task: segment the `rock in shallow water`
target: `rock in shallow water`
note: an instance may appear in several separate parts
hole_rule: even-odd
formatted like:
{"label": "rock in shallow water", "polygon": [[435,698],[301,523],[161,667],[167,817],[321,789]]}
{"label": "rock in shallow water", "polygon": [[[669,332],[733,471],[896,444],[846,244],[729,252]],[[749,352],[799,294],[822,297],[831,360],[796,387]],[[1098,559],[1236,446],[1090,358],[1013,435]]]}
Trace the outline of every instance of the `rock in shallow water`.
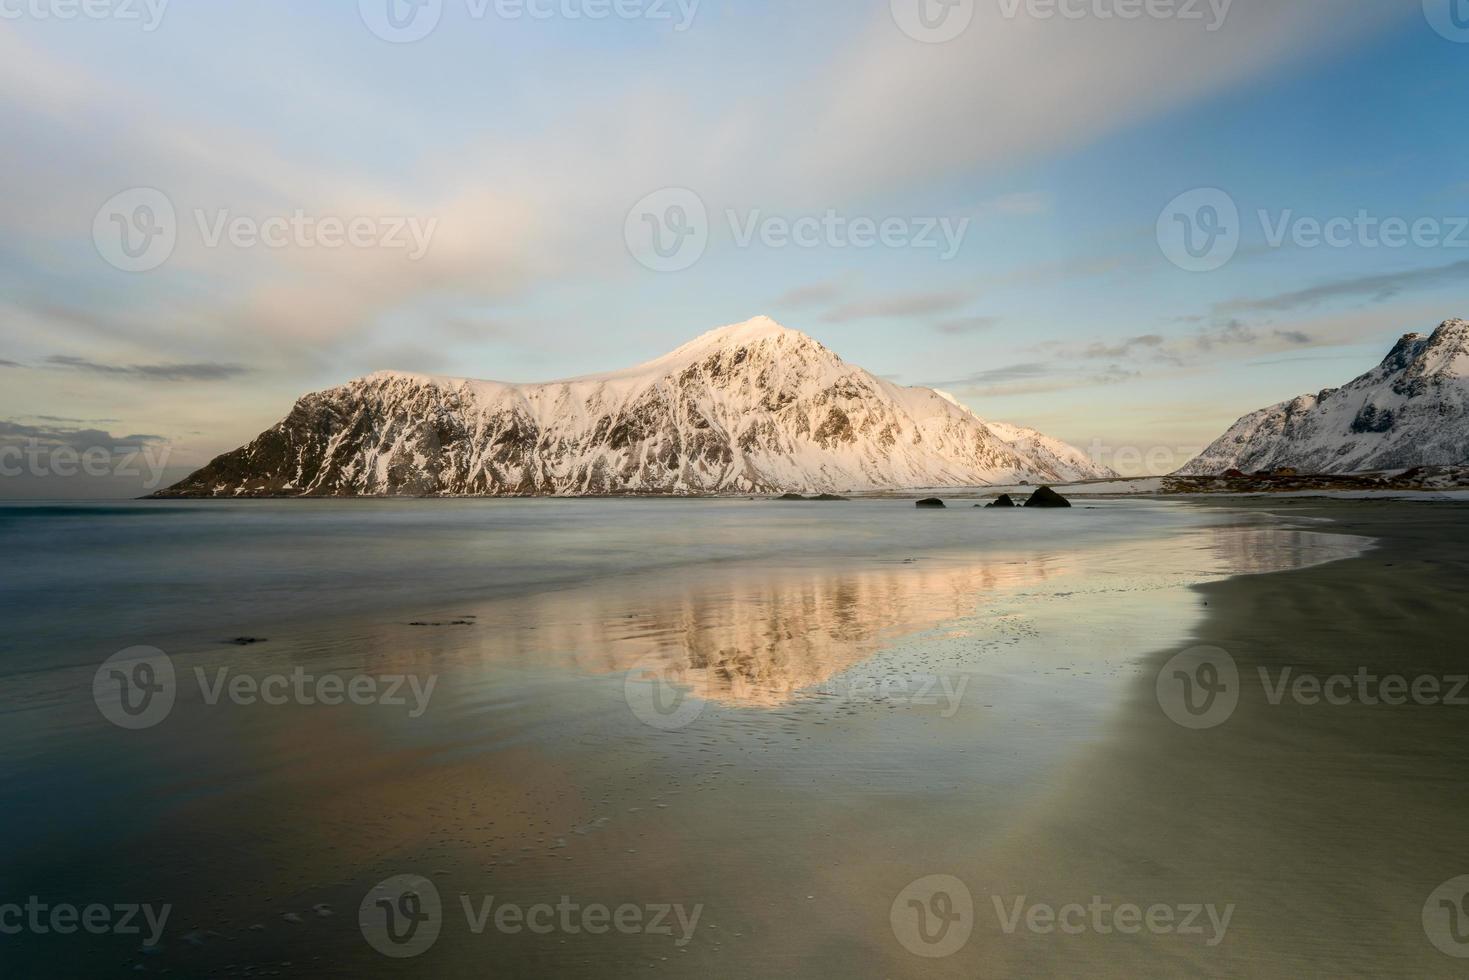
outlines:
{"label": "rock in shallow water", "polygon": [[1034,493],[1024,506],[1028,508],[1068,508],[1072,506],[1068,500],[1048,487],[1042,487]]}
{"label": "rock in shallow water", "polygon": [[1002,494],[1000,497],[986,506],[990,508],[1013,508],[1017,506],[1009,494]]}
{"label": "rock in shallow water", "polygon": [[926,498],[928,499],[919,500],[916,505],[918,508],[931,509],[939,509],[946,508],[946,504],[943,500],[936,498]]}

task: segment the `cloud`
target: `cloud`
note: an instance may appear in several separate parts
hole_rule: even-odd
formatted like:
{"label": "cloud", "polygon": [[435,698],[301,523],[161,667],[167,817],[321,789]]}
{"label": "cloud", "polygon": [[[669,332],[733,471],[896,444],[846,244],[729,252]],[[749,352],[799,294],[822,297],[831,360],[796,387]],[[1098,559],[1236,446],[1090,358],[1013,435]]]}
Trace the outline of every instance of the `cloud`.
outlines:
{"label": "cloud", "polygon": [[1129,256],[1119,255],[1113,242],[1113,251],[1106,254],[1081,254],[1054,261],[1035,263],[996,275],[984,277],[983,282],[997,285],[1018,286],[1048,286],[1072,280],[1104,276],[1130,267],[1139,269],[1146,263],[1135,255]]}
{"label": "cloud", "polygon": [[155,381],[178,382],[201,382],[227,380],[249,373],[251,369],[240,365],[209,363],[173,364],[111,365],[76,356],[58,355],[46,358],[45,364],[58,368],[112,376],[127,377]]}
{"label": "cloud", "polygon": [[59,423],[82,424],[106,424],[115,423],[120,420],[110,418],[104,419],[83,419],[45,415],[31,416],[40,421]]}
{"label": "cloud", "polygon": [[[913,44],[894,32],[888,4],[881,4],[871,26],[827,74],[831,81],[770,108],[787,116],[779,163],[794,176],[825,180],[828,187],[939,176],[1023,159],[1088,143],[1104,133],[1257,78],[1281,62],[1296,64],[1306,51],[1353,40],[1416,12],[1377,0],[1235,0],[1225,30],[1206,31],[1201,23],[1179,19],[1135,19],[1006,17],[1000,4],[975,4],[974,21],[961,36],[943,45]],[[894,146],[913,147],[919,152],[894,153]],[[832,159],[851,163],[832,169]]]}
{"label": "cloud", "polygon": [[837,283],[829,281],[794,288],[776,298],[771,304],[777,307],[805,307],[833,302],[841,294]]}
{"label": "cloud", "polygon": [[1012,365],[979,372],[957,379],[932,386],[944,389],[959,387],[971,387],[1001,384],[1018,381],[1027,381],[1050,376],[1056,371],[1052,364],[1033,362]]}
{"label": "cloud", "polygon": [[1362,360],[1358,355],[1352,354],[1334,355],[1321,354],[1317,355],[1311,355],[1250,361],[1249,366],[1257,367],[1304,364],[1320,362],[1350,361],[1360,364]]}
{"label": "cloud", "polygon": [[968,294],[957,292],[931,292],[910,294],[879,299],[872,299],[845,304],[828,311],[822,318],[825,322],[836,323],[862,319],[925,316],[955,312],[970,302],[971,298]]}
{"label": "cloud", "polygon": [[95,448],[100,448],[111,451],[146,445],[166,444],[168,440],[163,436],[144,434],[116,435],[104,430],[55,426],[38,426],[0,419],[0,444],[11,445],[36,445],[47,448],[66,447],[82,452]]}
{"label": "cloud", "polygon": [[1000,322],[1000,318],[991,316],[970,316],[941,320],[933,323],[932,328],[938,332],[949,335],[962,335],[981,332],[991,329]]}
{"label": "cloud", "polygon": [[1299,290],[1253,299],[1236,299],[1219,304],[1217,310],[1235,312],[1284,312],[1309,307],[1334,299],[1365,299],[1371,302],[1382,302],[1403,292],[1449,284],[1462,284],[1469,279],[1469,259],[1448,265],[1344,279]]}
{"label": "cloud", "polygon": [[1091,344],[1082,355],[1090,359],[1115,358],[1124,357],[1140,349],[1149,349],[1161,347],[1166,342],[1164,337],[1155,333],[1128,338],[1118,343],[1108,344],[1099,342]]}
{"label": "cloud", "polygon": [[1313,338],[1308,333],[1298,330],[1284,330],[1278,329],[1273,332],[1275,336],[1289,343],[1299,345],[1305,345],[1311,343]]}
{"label": "cloud", "polygon": [[1091,360],[1113,361],[1104,372],[1086,377],[1096,384],[1111,384],[1143,376],[1145,367],[1160,365],[1177,369],[1188,369],[1199,363],[1204,355],[1217,355],[1231,348],[1250,353],[1259,348],[1282,350],[1318,343],[1312,333],[1300,329],[1280,328],[1262,333],[1239,318],[1189,315],[1174,318],[1177,322],[1192,327],[1187,333],[1175,337],[1154,333],[1076,345],[1048,342],[1032,348],[1052,356],[1058,365]]}
{"label": "cloud", "polygon": [[1021,363],[979,372],[960,378],[929,386],[951,391],[964,397],[993,397],[1038,394],[1116,384],[1138,377],[1140,372],[1113,364],[1099,372],[1082,372],[1059,367],[1055,361]]}
{"label": "cloud", "polygon": [[1209,352],[1220,346],[1256,343],[1258,335],[1255,331],[1238,319],[1228,319],[1205,329],[1195,338],[1194,343],[1199,350]]}
{"label": "cloud", "polygon": [[1141,372],[1124,368],[1116,364],[1112,364],[1100,373],[1090,376],[1090,381],[1095,384],[1100,385],[1116,384],[1142,376]]}

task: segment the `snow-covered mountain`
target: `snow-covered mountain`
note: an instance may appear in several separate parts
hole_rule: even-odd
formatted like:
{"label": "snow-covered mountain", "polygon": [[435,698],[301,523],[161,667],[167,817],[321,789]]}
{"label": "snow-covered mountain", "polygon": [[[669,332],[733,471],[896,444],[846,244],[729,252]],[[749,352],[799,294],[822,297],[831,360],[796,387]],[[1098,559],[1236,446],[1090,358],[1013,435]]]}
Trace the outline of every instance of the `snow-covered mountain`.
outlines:
{"label": "snow-covered mountain", "polygon": [[981,420],[985,426],[1023,458],[1031,460],[1048,472],[1059,474],[1062,482],[1077,482],[1090,479],[1117,477],[1115,471],[1097,464],[1080,449],[1030,428],[995,421]]}
{"label": "snow-covered mountain", "polygon": [[827,492],[1070,480],[1113,475],[1070,447],[1029,430],[985,422],[950,397],[929,389],[900,387],[845,362],[813,339],[763,317],[712,331],[656,360],[631,369],[543,384],[516,384],[382,372],[300,399],[287,418],[239,450],[223,455],[161,496],[554,495]]}
{"label": "snow-covered mountain", "polygon": [[1302,473],[1333,474],[1469,463],[1469,321],[1447,320],[1427,338],[1415,333],[1404,336],[1378,367],[1340,388],[1300,397],[1247,415],[1180,471],[1184,475],[1218,474],[1234,467],[1247,473],[1290,466]]}

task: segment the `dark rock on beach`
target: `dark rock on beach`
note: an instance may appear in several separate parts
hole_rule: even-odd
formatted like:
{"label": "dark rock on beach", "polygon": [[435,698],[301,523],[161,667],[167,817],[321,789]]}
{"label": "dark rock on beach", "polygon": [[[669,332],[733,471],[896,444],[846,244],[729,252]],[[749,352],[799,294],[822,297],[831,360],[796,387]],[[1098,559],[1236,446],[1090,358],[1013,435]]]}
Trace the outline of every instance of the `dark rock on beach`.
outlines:
{"label": "dark rock on beach", "polygon": [[1049,487],[1042,487],[1034,493],[1024,506],[1028,508],[1070,508],[1072,503]]}
{"label": "dark rock on beach", "polygon": [[918,508],[929,509],[942,509],[947,507],[943,500],[936,498],[926,498],[928,499],[919,500],[916,505]]}
{"label": "dark rock on beach", "polygon": [[985,506],[989,508],[1013,508],[1017,506],[1012,498],[1007,494],[1003,494],[994,501]]}

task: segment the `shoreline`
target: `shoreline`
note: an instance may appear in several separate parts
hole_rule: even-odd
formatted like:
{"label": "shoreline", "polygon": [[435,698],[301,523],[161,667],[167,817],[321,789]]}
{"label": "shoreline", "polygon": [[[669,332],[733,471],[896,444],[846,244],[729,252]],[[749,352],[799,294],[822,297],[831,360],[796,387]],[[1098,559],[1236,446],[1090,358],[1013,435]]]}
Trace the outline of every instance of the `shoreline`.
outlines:
{"label": "shoreline", "polygon": [[1172,722],[1161,706],[1158,677],[1178,649],[1155,652],[1125,697],[1103,743],[1076,763],[1018,833],[969,876],[995,893],[1087,904],[1095,894],[1117,902],[1211,903],[1236,909],[1227,937],[1214,948],[1176,936],[1008,935],[995,926],[987,895],[976,894],[976,934],[961,976],[979,964],[1002,975],[1205,976],[1369,975],[1399,977],[1462,976],[1462,962],[1439,953],[1424,930],[1422,911],[1437,887],[1469,870],[1469,845],[1462,832],[1469,787],[1469,706],[1308,702],[1277,688],[1284,669],[1318,678],[1357,674],[1447,678],[1469,672],[1459,647],[1469,627],[1469,508],[1458,505],[1270,500],[1254,505],[1283,519],[1308,518],[1317,532],[1367,535],[1377,544],[1359,556],[1295,570],[1238,576],[1194,586],[1207,608],[1189,643],[1224,649],[1239,667],[1238,706],[1216,727],[1193,730]]}

